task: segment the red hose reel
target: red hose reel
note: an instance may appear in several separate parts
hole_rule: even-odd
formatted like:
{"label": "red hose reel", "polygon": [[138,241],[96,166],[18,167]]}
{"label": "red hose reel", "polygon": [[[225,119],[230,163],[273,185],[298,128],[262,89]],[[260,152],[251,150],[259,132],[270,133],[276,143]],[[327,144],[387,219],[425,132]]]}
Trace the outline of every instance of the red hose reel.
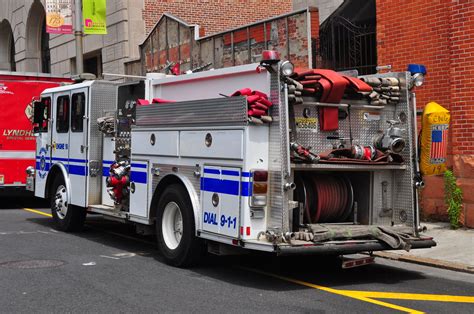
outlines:
{"label": "red hose reel", "polygon": [[352,185],[350,181],[347,177],[341,175],[321,174],[315,175],[299,175],[295,178],[296,188],[295,195],[297,200],[303,203],[304,213],[304,223],[341,222],[345,221],[351,216],[354,199],[354,195]]}

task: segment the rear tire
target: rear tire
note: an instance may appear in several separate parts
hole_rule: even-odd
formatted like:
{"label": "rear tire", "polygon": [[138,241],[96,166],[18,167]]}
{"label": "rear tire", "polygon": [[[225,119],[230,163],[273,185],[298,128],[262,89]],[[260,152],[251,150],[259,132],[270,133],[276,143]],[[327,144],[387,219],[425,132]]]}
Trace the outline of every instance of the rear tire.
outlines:
{"label": "rear tire", "polygon": [[158,202],[156,217],[156,230],[158,247],[164,258],[166,263],[178,267],[186,267],[191,266],[197,263],[201,256],[202,248],[202,241],[195,236],[195,221],[193,208],[187,191],[182,185],[174,184],[166,188]]}
{"label": "rear tire", "polygon": [[68,203],[69,196],[69,192],[62,176],[56,176],[51,187],[50,202],[53,219],[58,229],[67,232],[82,231],[87,211],[83,208]]}

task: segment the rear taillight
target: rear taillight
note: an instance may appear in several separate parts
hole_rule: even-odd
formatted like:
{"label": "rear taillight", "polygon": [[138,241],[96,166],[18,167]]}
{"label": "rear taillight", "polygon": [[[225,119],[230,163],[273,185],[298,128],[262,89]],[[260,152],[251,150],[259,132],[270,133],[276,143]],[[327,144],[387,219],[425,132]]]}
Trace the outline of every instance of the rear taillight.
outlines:
{"label": "rear taillight", "polygon": [[267,192],[267,183],[258,182],[254,182],[253,185],[253,191],[252,195],[257,194],[266,194]]}
{"label": "rear taillight", "polygon": [[252,173],[253,177],[253,181],[256,182],[264,182],[268,181],[268,171],[258,170],[253,172]]}
{"label": "rear taillight", "polygon": [[268,179],[268,171],[262,170],[256,170],[251,172],[252,174],[252,194],[250,198],[250,207],[265,207],[267,204]]}

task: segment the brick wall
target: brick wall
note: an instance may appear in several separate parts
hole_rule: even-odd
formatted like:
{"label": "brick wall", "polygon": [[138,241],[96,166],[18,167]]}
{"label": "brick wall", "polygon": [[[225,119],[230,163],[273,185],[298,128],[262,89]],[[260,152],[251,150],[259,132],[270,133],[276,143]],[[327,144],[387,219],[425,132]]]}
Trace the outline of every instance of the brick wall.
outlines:
{"label": "brick wall", "polygon": [[169,13],[191,24],[198,24],[205,30],[205,34],[208,35],[275,16],[290,12],[292,8],[292,0],[241,0],[237,1],[229,0],[216,0],[198,1],[176,0],[145,0],[145,8],[143,12],[143,16],[145,21],[147,35],[163,13]]}
{"label": "brick wall", "polygon": [[466,225],[474,228],[474,1],[452,1],[451,16],[451,32],[450,36],[451,52],[451,69],[450,74],[451,80],[451,104],[450,108],[452,116],[451,130],[452,134],[452,143],[454,166],[455,173],[458,177],[458,183],[464,192],[465,216]]}
{"label": "brick wall", "polygon": [[[418,106],[423,107],[428,101],[436,101],[451,111],[451,122],[448,151],[450,164],[453,168],[459,183],[464,192],[464,224],[474,228],[474,148],[474,8],[474,1],[448,0],[429,1],[421,0],[376,0],[377,22],[377,52],[379,65],[391,64],[395,71],[405,70],[408,63],[421,63],[427,66],[428,74],[424,85],[416,90]],[[425,177],[427,185],[422,197],[422,206],[424,215],[429,217],[446,218],[446,211],[443,200],[444,194],[442,176]]]}
{"label": "brick wall", "polygon": [[[184,71],[201,66],[210,66],[217,68],[260,62],[263,49],[270,49],[278,51],[283,59],[290,59],[296,67],[309,67],[314,58],[317,40],[319,36],[319,22],[318,11],[315,7],[305,10],[300,10],[278,17],[255,23],[248,27],[244,26],[195,40],[196,28],[182,20],[165,13],[149,34],[140,47],[142,57],[141,62],[142,73],[134,73],[138,69],[135,64],[130,64],[127,74],[143,74],[147,72],[164,71],[168,61],[180,64],[180,70]],[[308,29],[308,22],[312,26]]]}

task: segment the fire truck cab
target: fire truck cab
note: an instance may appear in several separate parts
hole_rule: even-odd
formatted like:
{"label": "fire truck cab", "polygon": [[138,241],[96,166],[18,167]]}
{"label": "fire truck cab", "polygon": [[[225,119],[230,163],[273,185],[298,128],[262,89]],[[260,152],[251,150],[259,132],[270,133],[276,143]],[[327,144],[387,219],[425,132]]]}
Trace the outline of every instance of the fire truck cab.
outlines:
{"label": "fire truck cab", "polygon": [[[191,265],[206,244],[209,252],[222,253],[247,249],[271,252],[281,255],[298,254],[346,254],[391,249],[410,249],[432,247],[436,242],[420,235],[416,186],[421,185],[417,179],[414,99],[411,92],[412,76],[410,72],[390,73],[357,78],[348,76],[344,90],[337,91],[339,78],[328,72],[294,73],[287,63],[279,61],[233,67],[179,76],[149,75],[145,81],[119,84],[96,80],[44,90],[35,111],[37,141],[35,173],[28,177],[29,187],[39,197],[50,198],[53,217],[60,229],[67,231],[80,230],[89,211],[136,225],[139,232],[156,233],[159,247],[167,262],[179,266]],[[341,93],[341,99],[330,99],[334,93]],[[326,75],[332,87],[322,80]],[[379,95],[369,96],[375,89]]]}

